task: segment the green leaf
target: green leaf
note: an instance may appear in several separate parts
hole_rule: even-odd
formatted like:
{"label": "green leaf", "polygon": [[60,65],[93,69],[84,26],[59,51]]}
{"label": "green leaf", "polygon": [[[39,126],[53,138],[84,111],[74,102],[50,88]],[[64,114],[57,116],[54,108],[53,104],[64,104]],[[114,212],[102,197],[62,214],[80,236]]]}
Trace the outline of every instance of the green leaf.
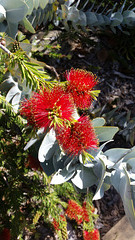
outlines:
{"label": "green leaf", "polygon": [[129,153],[125,156],[123,162],[127,162],[130,158],[134,158],[135,156],[135,147],[131,148]]}
{"label": "green leaf", "polygon": [[120,148],[112,148],[114,149],[110,149],[104,152],[104,154],[107,158],[107,159],[115,164],[118,162],[123,158],[123,160],[125,156],[130,152],[132,151],[130,149]]}
{"label": "green leaf", "polygon": [[32,13],[34,6],[34,1],[32,0],[25,0],[26,3],[28,7],[27,15],[30,15]]}
{"label": "green leaf", "polygon": [[48,3],[50,1],[48,0],[40,0],[40,4],[39,2],[41,8],[44,9]]}
{"label": "green leaf", "polygon": [[6,11],[4,7],[0,4],[0,22],[1,22],[5,21],[3,20],[6,19]]}
{"label": "green leaf", "polygon": [[102,26],[106,25],[106,22],[104,18],[103,14],[96,14],[96,16],[98,20],[97,27],[98,25]]}
{"label": "green leaf", "polygon": [[40,164],[44,171],[47,175],[48,176],[52,175],[55,171],[55,169],[53,163],[53,157],[52,157],[48,160],[43,161],[45,162],[40,162]]}
{"label": "green leaf", "polygon": [[41,145],[40,146],[38,154],[38,158],[40,162],[45,162],[43,161],[48,160],[53,157],[54,151],[55,153],[56,144],[56,140],[55,133],[53,129],[51,129],[45,136],[43,140]]}
{"label": "green leaf", "polygon": [[74,170],[73,172],[69,172],[65,169],[61,170],[62,169],[58,170],[58,172],[52,177],[51,184],[55,185],[56,184],[61,184],[65,182],[66,182],[71,179],[71,178],[74,174]]}
{"label": "green leaf", "polygon": [[21,97],[21,92],[18,93],[13,97],[12,101],[12,105],[14,109],[15,111],[15,109],[18,110],[19,108],[20,101]]}
{"label": "green leaf", "polygon": [[123,202],[124,208],[126,215],[130,222],[133,228],[135,229],[135,208],[133,203],[132,192],[131,188],[130,181],[128,174],[125,168],[123,169],[125,174],[121,179],[119,189],[120,187],[120,192],[119,192],[121,196]]}
{"label": "green leaf", "polygon": [[113,27],[117,26],[121,24],[123,20],[123,17],[121,13],[119,12],[114,12],[116,13],[112,13],[110,18],[111,22],[111,26]]}
{"label": "green leaf", "polygon": [[99,127],[104,125],[105,123],[105,119],[103,118],[98,117],[94,119],[93,118],[92,123],[93,127]]}
{"label": "green leaf", "polygon": [[6,18],[9,23],[17,23],[23,19],[26,15],[28,11],[28,6],[22,1],[14,0],[14,4],[8,8],[8,11],[6,13]]}
{"label": "green leaf", "polygon": [[130,158],[127,162],[127,170],[131,172],[131,171],[135,173],[135,156],[134,158]]}
{"label": "green leaf", "polygon": [[71,180],[74,185],[80,189],[83,189],[89,187],[93,185],[97,182],[97,178],[93,172],[93,169],[91,168],[86,167],[82,165],[80,165],[77,169],[77,173],[75,175]]}
{"label": "green leaf", "polygon": [[33,0],[33,8],[36,8],[36,10],[39,6],[39,1],[41,0]]}
{"label": "green leaf", "polygon": [[0,90],[2,93],[5,92],[10,91],[8,90],[16,84],[14,83],[16,83],[11,75],[12,74],[9,74],[5,77],[7,77],[0,85]]}
{"label": "green leaf", "polygon": [[129,178],[128,173],[125,168],[121,167],[117,168],[119,169],[113,171],[111,175],[111,183],[120,195],[122,199],[124,207],[124,208],[126,215],[130,222],[133,228],[135,229],[135,214],[134,201],[132,191],[131,183]]}
{"label": "green leaf", "polygon": [[131,24],[132,25],[135,20],[135,12],[131,10],[125,10],[123,13],[123,24],[130,25]]}
{"label": "green leaf", "polygon": [[97,136],[97,137],[99,140],[99,142],[103,142],[111,140],[118,131],[119,130],[118,127],[114,127],[106,126],[104,127],[95,127],[94,130],[95,128],[95,132]]}
{"label": "green leaf", "polygon": [[21,22],[20,20],[20,24],[24,26],[26,30],[27,29],[29,32],[34,33],[35,33],[35,31],[33,27],[26,17],[25,16]]}
{"label": "green leaf", "polygon": [[92,26],[97,26],[98,24],[98,20],[95,13],[88,10],[86,13],[87,21],[87,25]]}
{"label": "green leaf", "polygon": [[73,7],[69,8],[68,12],[67,21],[70,21],[77,22],[79,18],[79,11],[74,5]]}
{"label": "green leaf", "polygon": [[28,150],[29,148],[39,140],[42,139],[45,134],[44,132],[44,128],[40,128],[37,132],[35,138],[31,138],[29,142],[28,142],[24,148],[24,151]]}
{"label": "green leaf", "polygon": [[12,38],[14,38],[17,32],[18,28],[18,22],[14,23],[10,22],[8,22],[8,26],[7,31],[6,31],[8,35]]}
{"label": "green leaf", "polygon": [[110,179],[111,183],[117,191],[119,194],[120,189],[119,188],[120,183],[121,175],[122,174],[120,168],[117,168],[117,170],[114,170],[112,171]]}
{"label": "green leaf", "polygon": [[103,185],[106,171],[106,167],[103,161],[101,160],[103,159],[99,159],[98,163],[96,164],[95,165],[93,169],[94,173],[95,173],[99,180],[99,181],[96,192],[93,198],[93,200],[97,200],[102,198],[104,194],[104,187]]}
{"label": "green leaf", "polygon": [[21,93],[21,92],[18,87],[18,85],[17,87],[16,85],[12,87],[8,92],[6,96],[6,99],[9,103],[11,101],[14,96],[18,93],[22,94]]}

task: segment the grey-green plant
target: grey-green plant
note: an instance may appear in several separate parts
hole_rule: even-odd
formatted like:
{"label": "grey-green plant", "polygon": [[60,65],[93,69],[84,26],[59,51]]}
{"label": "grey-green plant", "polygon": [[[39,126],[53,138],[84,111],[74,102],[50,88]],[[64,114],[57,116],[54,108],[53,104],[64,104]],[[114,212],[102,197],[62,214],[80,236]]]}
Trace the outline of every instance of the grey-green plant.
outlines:
{"label": "grey-green plant", "polygon": [[[38,8],[45,9],[47,5],[48,4],[52,5],[55,0],[45,0],[47,1],[41,0],[0,0],[0,32],[7,32],[9,36],[14,37],[15,37],[16,34],[18,29],[18,25],[20,24],[22,25],[31,32],[34,33],[35,31],[31,24],[27,18],[27,16],[34,14]],[[38,18],[39,20],[39,16],[38,14]],[[37,17],[36,15],[35,18]]]}
{"label": "grey-green plant", "polygon": [[93,29],[95,28],[104,29],[109,26],[113,32],[116,32],[116,28],[118,28],[122,31],[125,32],[121,29],[124,27],[130,28],[134,28],[135,24],[135,11],[134,13],[135,8],[130,8],[133,6],[129,6],[128,9],[125,9],[126,0],[125,0],[120,8],[116,10],[117,3],[116,2],[112,8],[113,9],[107,9],[106,11],[106,6],[104,9],[100,10],[100,6],[97,7],[95,11],[95,7],[94,9],[95,4],[92,4],[92,5],[89,9],[85,11],[84,8],[85,10],[86,4],[90,1],[87,1],[81,9],[78,8],[80,1],[75,2],[74,0],[70,0],[61,6],[61,9],[58,9],[58,13],[57,13],[59,17],[62,21],[64,25],[67,30],[69,29],[69,24],[67,23],[71,22],[73,27],[77,30],[79,26],[83,28],[83,29],[87,26]]}
{"label": "grey-green plant", "polygon": [[[92,29],[97,28],[104,29],[109,26],[113,32],[116,32],[116,28],[119,28],[122,32],[128,33],[128,29],[134,28],[135,24],[135,9],[132,5],[125,9],[126,0],[125,0],[120,8],[116,10],[116,4],[110,9],[101,9],[100,6],[95,8],[93,3],[90,8],[85,11],[85,8],[89,1],[85,1],[83,7],[79,8],[80,0],[77,1],[73,0],[64,1],[46,0],[47,1],[39,0],[0,0],[0,32],[6,32],[10,37],[15,37],[18,29],[19,24],[23,25],[26,29],[33,33],[35,32],[34,27],[42,25],[40,24],[46,25],[47,22],[53,20],[56,25],[62,22],[64,25],[65,29],[69,30],[69,22],[77,31],[79,26],[80,27],[85,30],[87,26]],[[124,31],[126,27],[127,31]]]}

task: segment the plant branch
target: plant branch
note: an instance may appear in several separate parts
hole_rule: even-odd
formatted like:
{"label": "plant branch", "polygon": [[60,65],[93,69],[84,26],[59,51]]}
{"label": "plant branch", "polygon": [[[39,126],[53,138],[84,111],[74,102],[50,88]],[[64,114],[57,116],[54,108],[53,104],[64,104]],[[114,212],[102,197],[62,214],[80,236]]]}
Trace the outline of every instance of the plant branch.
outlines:
{"label": "plant branch", "polygon": [[14,55],[5,47],[5,46],[0,43],[0,48],[4,51],[10,56]]}

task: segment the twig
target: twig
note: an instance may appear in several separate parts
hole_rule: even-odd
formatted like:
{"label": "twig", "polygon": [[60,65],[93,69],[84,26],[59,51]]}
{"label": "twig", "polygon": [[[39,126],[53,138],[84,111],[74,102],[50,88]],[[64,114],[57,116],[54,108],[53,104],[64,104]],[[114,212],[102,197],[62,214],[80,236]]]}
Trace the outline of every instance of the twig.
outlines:
{"label": "twig", "polygon": [[10,56],[14,55],[5,47],[5,46],[0,43],[0,48],[4,51]]}
{"label": "twig", "polygon": [[[45,63],[45,68],[46,68],[53,72],[56,76],[57,80],[61,79],[60,78],[59,75],[54,67],[50,66],[46,64]],[[14,56],[13,55],[5,46],[0,43],[0,48],[4,51],[10,56]],[[24,67],[26,68],[26,66]],[[28,69],[26,69],[26,70],[27,70]]]}
{"label": "twig", "polygon": [[59,74],[58,74],[56,70],[53,66],[50,66],[46,64],[45,63],[44,67],[54,73],[58,81],[60,80]]}

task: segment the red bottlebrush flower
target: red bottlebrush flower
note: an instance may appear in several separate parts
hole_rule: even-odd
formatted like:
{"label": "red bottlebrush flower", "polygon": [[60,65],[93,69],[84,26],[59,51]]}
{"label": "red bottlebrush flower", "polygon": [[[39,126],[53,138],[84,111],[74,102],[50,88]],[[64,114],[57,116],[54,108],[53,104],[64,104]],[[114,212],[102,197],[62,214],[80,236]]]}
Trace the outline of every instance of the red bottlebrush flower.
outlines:
{"label": "red bottlebrush flower", "polygon": [[27,168],[28,166],[33,169],[36,170],[42,170],[42,167],[41,167],[38,159],[33,157],[33,156],[29,154],[28,157],[28,163],[26,165]]}
{"label": "red bottlebrush flower", "polygon": [[66,222],[66,217],[62,214],[60,215],[61,221]]}
{"label": "red bottlebrush flower", "polygon": [[83,211],[83,219],[85,222],[89,222],[90,220],[89,221],[89,216],[86,205],[86,202],[83,202],[83,207],[82,205]]}
{"label": "red bottlebrush flower", "polygon": [[33,96],[30,100],[26,100],[22,102],[21,108],[20,110],[20,114],[27,118],[28,124],[28,125],[35,126],[35,122],[33,112],[34,101],[35,101],[34,97]]}
{"label": "red bottlebrush flower", "polygon": [[85,240],[89,240],[89,232],[85,230],[83,232],[83,239]]}
{"label": "red bottlebrush flower", "polygon": [[95,210],[94,206],[90,206],[90,210],[93,214],[95,211]]}
{"label": "red bottlebrush flower", "polygon": [[84,70],[78,69],[73,69],[73,68],[68,72],[66,72],[66,79],[68,82],[67,91],[71,93],[73,97],[76,107],[82,109],[89,108],[92,100],[91,91],[96,84],[97,84],[98,80],[97,81],[97,76],[90,72],[88,72]]}
{"label": "red bottlebrush flower", "polygon": [[10,230],[6,228],[4,228],[0,234],[0,239],[3,240],[10,240],[11,237]]}
{"label": "red bottlebrush flower", "polygon": [[81,224],[83,220],[83,210],[81,206],[76,202],[73,200],[69,200],[68,202],[68,206],[65,212],[67,216],[71,219],[77,220],[75,221],[79,224]]}
{"label": "red bottlebrush flower", "polygon": [[[53,219],[52,223],[54,228],[56,231],[60,230],[60,225],[58,221],[54,218]],[[65,222],[66,222],[66,220],[65,216],[61,214],[60,217],[60,221]]]}
{"label": "red bottlebrush flower", "polygon": [[91,232],[89,232],[85,230],[83,232],[83,236],[84,240],[100,240],[100,235],[98,229],[96,229],[92,230]]}
{"label": "red bottlebrush flower", "polygon": [[74,112],[74,106],[72,98],[70,94],[66,93],[65,92],[60,86],[55,86],[52,90],[44,89],[44,90],[34,94],[30,99],[23,102],[20,111],[21,115],[25,116],[27,118],[29,126],[30,125],[32,125],[37,128],[41,128],[43,127],[46,131],[50,126],[50,128],[55,126],[56,124],[58,125],[62,125],[64,121],[69,121],[72,119],[72,115]]}
{"label": "red bottlebrush flower", "polygon": [[72,123],[71,126],[67,127],[68,126],[64,126],[61,128],[57,128],[56,133],[56,137],[59,143],[65,152],[70,155],[78,155],[84,151],[86,151],[90,149],[97,148],[98,142],[98,141],[95,134],[94,129],[92,125],[87,116],[83,116],[78,119],[78,121]]}
{"label": "red bottlebrush flower", "polygon": [[58,231],[59,229],[59,224],[55,219],[54,217],[52,223],[55,230]]}

